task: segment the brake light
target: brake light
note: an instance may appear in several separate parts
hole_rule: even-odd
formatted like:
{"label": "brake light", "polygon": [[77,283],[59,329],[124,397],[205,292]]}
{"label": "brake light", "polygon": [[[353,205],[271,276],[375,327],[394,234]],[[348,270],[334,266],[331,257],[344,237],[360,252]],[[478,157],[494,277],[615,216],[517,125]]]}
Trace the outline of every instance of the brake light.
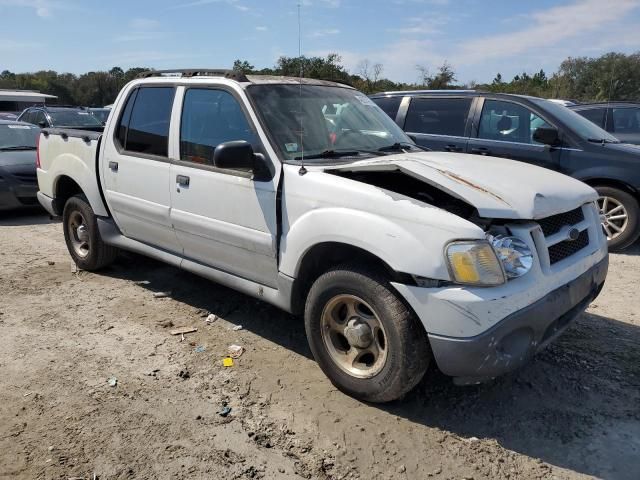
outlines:
{"label": "brake light", "polygon": [[37,139],[36,152],[36,165],[37,169],[40,169],[41,167],[40,156],[40,139],[42,134],[39,134]]}

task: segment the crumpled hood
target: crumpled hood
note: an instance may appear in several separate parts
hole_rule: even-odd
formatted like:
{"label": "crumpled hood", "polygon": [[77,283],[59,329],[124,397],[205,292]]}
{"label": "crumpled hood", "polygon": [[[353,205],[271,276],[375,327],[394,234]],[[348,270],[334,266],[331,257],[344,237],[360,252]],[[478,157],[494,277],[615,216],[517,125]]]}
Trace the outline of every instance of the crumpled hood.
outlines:
{"label": "crumpled hood", "polygon": [[546,169],[525,163],[507,159],[466,154],[438,152],[422,152],[401,154],[357,162],[343,166],[331,166],[324,170],[354,171],[381,171],[398,170],[444,191],[474,206],[482,217],[491,218],[520,219],[537,219],[572,210],[585,203],[597,199],[597,193],[589,186],[568,176]]}

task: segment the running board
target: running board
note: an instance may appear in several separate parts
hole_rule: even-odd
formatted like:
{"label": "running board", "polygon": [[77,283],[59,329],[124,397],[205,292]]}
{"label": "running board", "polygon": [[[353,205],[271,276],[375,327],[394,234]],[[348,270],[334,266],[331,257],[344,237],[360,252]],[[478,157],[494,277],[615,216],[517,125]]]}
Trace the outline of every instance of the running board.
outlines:
{"label": "running board", "polygon": [[277,281],[279,289],[275,289],[231,274],[149,245],[122,235],[112,219],[98,216],[97,221],[100,236],[105,243],[121,249],[134,252],[163,262],[190,272],[271,304],[290,313],[292,312],[292,295],[293,279],[279,272]]}

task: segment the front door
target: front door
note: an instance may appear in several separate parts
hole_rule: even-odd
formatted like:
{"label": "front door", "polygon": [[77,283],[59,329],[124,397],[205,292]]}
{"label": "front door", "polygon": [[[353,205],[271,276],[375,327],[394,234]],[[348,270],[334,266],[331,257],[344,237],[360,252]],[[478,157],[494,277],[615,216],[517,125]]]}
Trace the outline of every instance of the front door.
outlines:
{"label": "front door", "polygon": [[181,249],[169,218],[171,186],[170,178],[169,145],[169,131],[171,114],[175,91],[174,87],[162,86],[136,88],[129,95],[123,112],[115,128],[105,134],[103,151],[102,174],[104,181],[104,192],[109,209],[122,233],[126,236],[169,251],[179,253]]}
{"label": "front door", "polygon": [[561,149],[547,146],[533,140],[533,132],[540,127],[548,127],[552,126],[540,116],[521,104],[505,100],[485,99],[478,118],[473,122],[478,127],[474,129],[467,145],[468,153],[508,158],[533,164],[558,171]]}
{"label": "front door", "polygon": [[277,236],[276,209],[276,190],[277,174],[271,181],[254,181],[250,172],[217,168],[213,166],[213,153],[217,145],[227,141],[244,140],[252,144],[256,153],[263,150],[254,126],[248,118],[239,93],[221,88],[181,88],[178,97],[182,98],[181,117],[178,135],[180,140],[171,167],[171,221],[187,258],[262,284],[274,287],[277,276],[276,240]]}

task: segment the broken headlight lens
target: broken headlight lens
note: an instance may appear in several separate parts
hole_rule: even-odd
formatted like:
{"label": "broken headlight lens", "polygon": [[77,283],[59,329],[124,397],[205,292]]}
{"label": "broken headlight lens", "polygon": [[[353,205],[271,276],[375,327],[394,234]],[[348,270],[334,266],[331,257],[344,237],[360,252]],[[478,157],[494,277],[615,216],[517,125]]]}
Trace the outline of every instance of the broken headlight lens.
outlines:
{"label": "broken headlight lens", "polygon": [[526,243],[520,239],[516,237],[499,234],[495,236],[488,233],[487,239],[492,245],[503,267],[508,279],[520,277],[531,270],[533,263],[533,253]]}
{"label": "broken headlight lens", "polygon": [[502,266],[492,246],[487,241],[458,241],[448,245],[446,251],[450,271],[453,279],[456,283],[473,285],[490,286],[499,285],[505,283],[506,279]]}

